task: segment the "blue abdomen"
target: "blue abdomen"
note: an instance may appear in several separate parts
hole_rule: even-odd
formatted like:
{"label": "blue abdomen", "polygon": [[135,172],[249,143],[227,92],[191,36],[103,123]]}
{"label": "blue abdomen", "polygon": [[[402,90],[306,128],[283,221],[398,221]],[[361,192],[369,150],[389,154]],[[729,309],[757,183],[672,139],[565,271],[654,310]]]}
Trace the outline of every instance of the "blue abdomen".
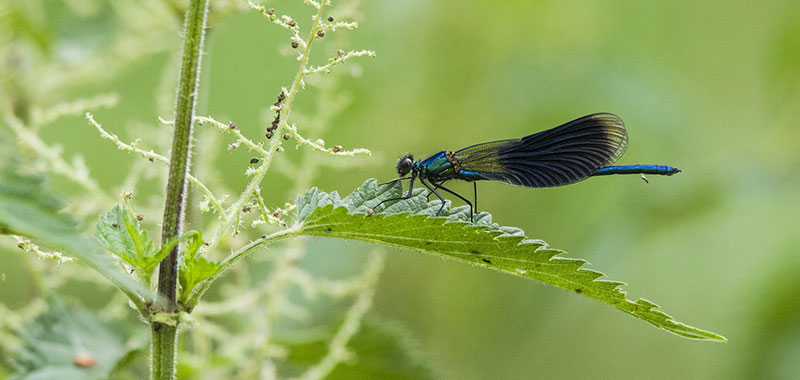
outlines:
{"label": "blue abdomen", "polygon": [[622,166],[612,166],[600,168],[592,174],[593,176],[617,174],[644,174],[665,175],[669,176],[681,172],[681,170],[673,167],[660,165],[624,165]]}

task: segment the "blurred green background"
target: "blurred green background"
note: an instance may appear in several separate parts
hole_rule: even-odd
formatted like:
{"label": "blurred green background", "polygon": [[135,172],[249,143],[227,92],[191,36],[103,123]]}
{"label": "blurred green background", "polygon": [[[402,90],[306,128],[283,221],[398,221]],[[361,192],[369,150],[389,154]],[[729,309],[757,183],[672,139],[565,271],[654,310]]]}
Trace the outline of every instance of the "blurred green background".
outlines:
{"label": "blurred green background", "polygon": [[[695,342],[673,336],[597,302],[532,282],[408,251],[390,250],[372,313],[401,323],[412,332],[422,353],[450,379],[590,378],[707,379],[800,379],[800,215],[800,2],[592,1],[504,1],[406,0],[363,3],[357,32],[338,32],[323,39],[312,59],[321,64],[338,49],[374,49],[378,56],[336,68],[357,76],[337,78],[338,92],[353,102],[329,122],[323,134],[306,133],[306,138],[324,138],[327,144],[370,148],[373,157],[351,159],[358,167],[327,167],[311,182],[322,189],[347,194],[367,178],[392,179],[396,157],[411,151],[417,157],[486,141],[524,136],[596,111],[615,112],[625,120],[631,144],[619,164],[668,164],[684,170],[672,178],[651,176],[649,185],[634,175],[594,178],[560,189],[525,189],[490,183],[479,183],[479,209],[491,212],[496,223],[523,228],[527,234],[593,263],[590,267],[626,283],[630,298],[646,298],[680,321],[727,336],[729,344]],[[259,136],[270,114],[264,110],[293,78],[297,63],[289,52],[287,33],[253,12],[232,12],[211,20],[198,114],[234,121],[251,136]],[[103,124],[130,140],[141,122],[154,126],[157,114],[171,119],[161,99],[171,103],[174,89],[159,87],[179,45],[176,31],[163,41],[168,49],[132,59],[99,80],[73,83],[59,93],[30,95],[43,104],[99,93],[118,93],[118,106],[95,112]],[[118,186],[133,158],[118,152],[76,115],[45,126],[45,140],[60,143],[68,154],[81,152],[102,186]],[[113,23],[103,19],[103,8],[81,20],[59,17],[57,2],[46,2],[51,43],[68,45],[49,58],[81,62],[80,49],[112,38]],[[345,241],[312,240],[303,265],[322,273],[329,267],[358,269],[373,246]],[[25,293],[25,260],[35,260],[5,247],[0,260],[4,279],[0,295],[8,306],[37,295]],[[245,152],[238,152],[235,159],[222,154],[212,160],[226,175],[215,179],[235,189],[244,184]],[[264,185],[268,204],[281,205],[298,193],[287,174],[271,173]],[[300,112],[312,113],[322,92],[311,86],[298,97]],[[281,13],[297,13],[302,26],[308,19],[298,1],[267,2]],[[286,145],[289,161],[306,153]],[[471,185],[455,184],[454,189],[471,194]]]}

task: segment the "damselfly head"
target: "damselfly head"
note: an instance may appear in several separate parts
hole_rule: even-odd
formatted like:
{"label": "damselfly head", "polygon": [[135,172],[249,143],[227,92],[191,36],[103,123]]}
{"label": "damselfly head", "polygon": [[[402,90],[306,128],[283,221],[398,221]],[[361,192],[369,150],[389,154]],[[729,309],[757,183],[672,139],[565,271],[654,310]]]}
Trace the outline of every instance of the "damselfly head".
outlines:
{"label": "damselfly head", "polygon": [[413,164],[413,155],[407,154],[399,159],[397,165],[397,170],[400,176],[404,176],[410,172],[412,168]]}

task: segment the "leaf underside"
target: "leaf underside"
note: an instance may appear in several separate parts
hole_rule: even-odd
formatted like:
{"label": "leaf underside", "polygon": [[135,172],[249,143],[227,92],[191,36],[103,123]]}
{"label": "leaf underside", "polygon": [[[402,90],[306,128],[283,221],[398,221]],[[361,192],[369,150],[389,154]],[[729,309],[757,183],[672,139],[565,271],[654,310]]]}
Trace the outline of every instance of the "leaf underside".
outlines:
{"label": "leaf underside", "polygon": [[107,278],[132,298],[153,298],[151,290],[131,277],[95,242],[82,236],[79,231],[75,222],[66,214],[59,211],[63,204],[53,190],[47,187],[43,178],[20,173],[15,159],[9,157],[14,148],[0,139],[0,234],[15,234],[31,238],[51,249],[58,249],[79,260]]}
{"label": "leaf underside", "polygon": [[313,187],[297,199],[296,217],[301,229],[300,235],[321,236],[363,241],[416,250],[468,263],[473,265],[539,281],[589,297],[611,305],[624,312],[674,334],[691,339],[718,341],[727,341],[723,336],[678,322],[660,310],[658,305],[644,299],[630,300],[621,288],[624,283],[606,279],[603,273],[583,268],[587,261],[580,259],[563,257],[564,251],[548,247],[545,242],[526,238],[522,230],[492,223],[490,214],[483,212],[476,214],[474,223],[469,223],[469,208],[465,206],[449,209],[449,201],[438,218],[434,216],[442,203],[438,200],[428,202],[424,189],[415,190],[409,199],[378,204],[383,200],[402,196],[402,187],[399,182],[381,185],[371,178],[346,198],[341,198],[336,192],[324,193]]}
{"label": "leaf underside", "polygon": [[69,306],[54,295],[50,295],[47,299],[49,310],[28,323],[19,331],[23,342],[11,360],[18,373],[10,379],[17,380],[65,379],[86,380],[106,378],[117,363],[126,353],[123,337],[112,329],[104,325],[92,315],[81,309]]}

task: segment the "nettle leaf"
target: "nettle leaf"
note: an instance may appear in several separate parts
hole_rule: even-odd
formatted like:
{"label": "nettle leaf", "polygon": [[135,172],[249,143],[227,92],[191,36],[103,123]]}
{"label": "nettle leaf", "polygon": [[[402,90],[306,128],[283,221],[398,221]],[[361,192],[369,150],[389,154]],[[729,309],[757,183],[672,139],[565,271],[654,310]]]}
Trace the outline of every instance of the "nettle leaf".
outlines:
{"label": "nettle leaf", "polygon": [[198,231],[193,233],[188,241],[186,253],[184,254],[184,258],[188,260],[192,260],[196,257],[198,253],[200,248],[202,247],[204,243],[201,232]]}
{"label": "nettle leaf", "polygon": [[111,211],[100,217],[97,226],[95,237],[105,248],[128,264],[145,282],[149,284],[155,269],[174,247],[183,241],[191,239],[200,233],[194,231],[190,231],[170,240],[156,251],[154,242],[150,239],[147,231],[143,229],[138,219],[128,208],[117,205],[113,207]]}
{"label": "nettle leaf", "polygon": [[[416,343],[406,330],[395,324],[373,319],[365,319],[359,329],[347,344],[347,349],[356,360],[346,360],[338,363],[325,378],[331,380],[362,379],[411,380],[438,379],[443,377],[431,368],[429,360],[424,360],[424,356],[418,351]],[[287,376],[298,376],[311,366],[319,363],[330,349],[330,336],[302,343],[281,342],[289,347],[289,355],[281,365],[281,373]]]}
{"label": "nettle leaf", "polygon": [[4,158],[12,148],[0,141],[0,195],[0,232],[28,237],[47,247],[61,251],[75,258],[104,276],[129,296],[141,308],[143,306],[142,299],[154,298],[151,290],[131,277],[108,255],[93,241],[81,235],[76,223],[67,215],[59,211],[63,204],[55,194],[46,187],[42,178],[20,174],[13,159]]}
{"label": "nettle leaf", "polygon": [[181,295],[180,299],[186,304],[189,296],[196,285],[213,276],[221,269],[220,264],[209,260],[202,256],[198,256],[199,249],[203,244],[202,235],[196,231],[187,244],[187,251],[179,260],[179,280],[181,287]]}
{"label": "nettle leaf", "polygon": [[[199,240],[199,245],[203,244],[199,231],[188,231],[177,237],[168,240],[159,250],[154,256],[148,258],[147,263],[147,268],[151,274],[160,262],[169,255],[173,248],[182,242],[189,240]],[[196,247],[194,253],[197,249]]]}
{"label": "nettle leaf", "polygon": [[126,352],[123,338],[104,325],[92,315],[80,309],[68,306],[54,296],[48,296],[48,310],[19,330],[23,343],[10,359],[18,373],[10,379],[17,380],[71,379],[79,380],[84,379],[89,380],[109,378],[109,374]]}
{"label": "nettle leaf", "polygon": [[[584,268],[586,260],[563,257],[564,251],[549,247],[544,241],[525,238],[523,231],[517,228],[500,226],[492,223],[490,214],[482,212],[475,216],[475,223],[469,223],[469,210],[467,206],[450,209],[446,206],[440,217],[433,217],[441,205],[439,200],[428,202],[426,192],[422,189],[415,191],[410,199],[388,202],[377,208],[382,200],[401,196],[402,187],[399,182],[378,186],[374,179],[370,179],[343,200],[335,193],[327,194],[313,188],[297,199],[297,235],[321,236],[364,241],[416,250],[521,277],[538,280],[611,305],[622,311],[662,329],[686,338],[703,340],[726,341],[722,336],[681,323],[659,310],[659,306],[645,299],[629,300],[621,287],[624,283],[605,279],[603,273]],[[375,214],[369,215],[368,209],[372,209]]]}
{"label": "nettle leaf", "polygon": [[149,239],[148,232],[142,228],[138,220],[128,210],[116,205],[107,213],[99,218],[97,225],[96,239],[108,250],[137,270],[143,278],[149,278],[144,270],[149,266],[148,259],[156,255],[153,242]]}

